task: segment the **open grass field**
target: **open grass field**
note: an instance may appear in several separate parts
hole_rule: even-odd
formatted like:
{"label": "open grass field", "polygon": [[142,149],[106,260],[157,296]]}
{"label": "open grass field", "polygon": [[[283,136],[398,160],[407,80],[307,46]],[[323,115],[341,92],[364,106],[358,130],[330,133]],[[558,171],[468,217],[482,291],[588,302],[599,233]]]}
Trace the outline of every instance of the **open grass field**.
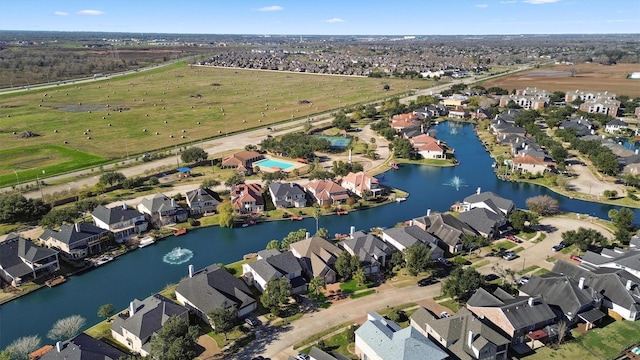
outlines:
{"label": "open grass field", "polygon": [[[3,160],[0,169],[0,176],[13,175],[15,169],[23,180],[33,180],[36,172],[54,164],[65,163],[65,171],[71,171],[100,161],[105,162],[131,155],[167,149],[250,128],[272,126],[294,118],[304,118],[346,106],[385,98],[428,86],[431,82],[423,80],[383,79],[305,74],[192,66],[181,63],[161,68],[101,81],[63,85],[53,88],[0,95],[0,154]],[[24,137],[18,136],[28,130],[40,136]],[[382,90],[385,84],[391,85],[389,91]],[[26,171],[33,171],[32,176],[22,175]]]}
{"label": "open grass field", "polygon": [[[608,66],[590,63],[588,64],[564,65],[554,65],[531,70],[489,80],[480,84],[486,88],[496,86],[510,90],[528,87],[535,87],[549,91],[561,91],[565,92],[574,90],[607,91],[620,95],[635,97],[640,97],[640,80],[632,80],[625,78],[632,72],[640,71],[640,64],[619,64]],[[572,67],[577,71],[574,77],[569,74]]]}

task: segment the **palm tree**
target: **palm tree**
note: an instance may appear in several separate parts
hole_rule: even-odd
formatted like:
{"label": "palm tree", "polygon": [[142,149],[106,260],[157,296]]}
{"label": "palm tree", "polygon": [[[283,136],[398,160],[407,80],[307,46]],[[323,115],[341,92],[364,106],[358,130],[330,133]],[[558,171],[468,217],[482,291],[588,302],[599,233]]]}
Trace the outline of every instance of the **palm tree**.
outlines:
{"label": "palm tree", "polygon": [[314,204],[313,207],[313,212],[312,216],[313,216],[316,222],[316,234],[318,233],[319,229],[319,218],[321,214],[322,210],[317,204]]}
{"label": "palm tree", "polygon": [[353,276],[353,280],[354,278],[357,282],[357,285],[360,286],[366,283],[367,278],[364,270],[362,267],[358,267]]}
{"label": "palm tree", "polygon": [[316,298],[317,297],[322,293],[322,290],[326,289],[326,284],[324,279],[325,278],[317,276],[319,277],[314,277],[309,283],[309,288],[310,292],[314,294]]}

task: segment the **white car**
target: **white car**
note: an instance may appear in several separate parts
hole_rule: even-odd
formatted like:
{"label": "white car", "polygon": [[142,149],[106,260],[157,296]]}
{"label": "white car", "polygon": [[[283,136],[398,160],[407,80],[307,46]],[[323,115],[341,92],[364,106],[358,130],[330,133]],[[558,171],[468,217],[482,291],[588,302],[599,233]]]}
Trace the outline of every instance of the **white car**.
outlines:
{"label": "white car", "polygon": [[447,318],[452,316],[448,313],[449,312],[444,311],[440,314],[440,318]]}
{"label": "white car", "polygon": [[522,285],[527,284],[529,282],[529,278],[528,276],[524,276],[523,277],[522,276],[518,282],[521,286]]}
{"label": "white car", "polygon": [[508,260],[513,260],[517,258],[518,256],[515,252],[511,251],[509,251],[505,253],[504,252],[503,259]]}
{"label": "white car", "polygon": [[299,353],[296,358],[298,360],[309,360],[310,358],[310,356],[306,354],[302,353]]}

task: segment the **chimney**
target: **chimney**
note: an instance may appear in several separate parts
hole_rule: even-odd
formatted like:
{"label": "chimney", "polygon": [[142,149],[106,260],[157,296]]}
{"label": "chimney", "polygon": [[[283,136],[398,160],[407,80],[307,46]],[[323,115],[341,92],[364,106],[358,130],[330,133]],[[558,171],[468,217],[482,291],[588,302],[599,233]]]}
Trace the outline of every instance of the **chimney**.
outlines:
{"label": "chimney", "polygon": [[309,239],[310,238],[310,234],[311,233],[307,232],[305,234],[305,239]]}
{"label": "chimney", "polygon": [[194,267],[191,263],[188,267],[189,278],[192,278],[194,274]]}
{"label": "chimney", "polygon": [[639,149],[637,149],[633,152],[637,155],[639,154]]}
{"label": "chimney", "polygon": [[80,231],[80,225],[77,221],[74,225],[75,229],[75,231],[79,233]]}
{"label": "chimney", "polygon": [[352,151],[353,150],[349,149],[348,162],[351,163],[352,163]]}
{"label": "chimney", "polygon": [[60,352],[63,350],[63,345],[61,341],[57,341],[56,344],[56,349],[59,353]]}
{"label": "chimney", "polygon": [[633,285],[632,280],[627,280],[625,288],[627,288],[625,289],[629,291],[631,290]]}
{"label": "chimney", "polygon": [[427,209],[427,211],[426,216],[430,216],[431,209]]}
{"label": "chimney", "polygon": [[172,207],[176,207],[175,201],[176,200],[172,198],[171,201],[171,205]]}
{"label": "chimney", "polygon": [[476,191],[476,193],[478,196],[481,192],[481,187],[478,187]]}
{"label": "chimney", "polygon": [[506,134],[503,134],[503,139],[506,139]]}
{"label": "chimney", "polygon": [[473,337],[473,331],[469,330],[468,333],[467,345],[470,349],[472,347]]}
{"label": "chimney", "polygon": [[409,219],[409,226],[413,226],[414,225],[413,220],[412,218],[410,221]]}
{"label": "chimney", "polygon": [[441,142],[438,138],[437,143],[437,145],[440,145]]}
{"label": "chimney", "polygon": [[122,205],[122,209],[125,210],[127,209],[127,204],[123,201]]}
{"label": "chimney", "polygon": [[519,137],[516,138],[516,143],[519,143]]}
{"label": "chimney", "polygon": [[353,235],[355,231],[355,226],[350,226],[350,235],[353,239]]}
{"label": "chimney", "polygon": [[584,277],[580,277],[578,286],[580,289],[584,289],[584,285],[585,279]]}
{"label": "chimney", "polygon": [[133,317],[135,313],[136,309],[136,307],[135,300],[134,300],[130,302],[129,309],[129,317]]}
{"label": "chimney", "polygon": [[497,120],[498,119],[498,115],[496,113],[494,120]]}
{"label": "chimney", "polygon": [[533,307],[534,303],[534,298],[532,297],[531,296],[528,300],[528,305],[531,307]]}
{"label": "chimney", "polygon": [[424,133],[424,124],[422,124],[421,127],[421,133]]}

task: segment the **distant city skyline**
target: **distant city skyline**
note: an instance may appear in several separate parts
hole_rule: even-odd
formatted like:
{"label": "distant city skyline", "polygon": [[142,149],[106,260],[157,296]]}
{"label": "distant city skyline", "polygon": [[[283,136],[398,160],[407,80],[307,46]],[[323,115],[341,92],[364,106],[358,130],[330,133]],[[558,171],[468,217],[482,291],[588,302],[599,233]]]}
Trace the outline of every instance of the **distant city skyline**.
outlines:
{"label": "distant city skyline", "polygon": [[583,34],[640,33],[640,0],[451,0],[447,1],[405,0],[392,1],[368,0],[333,0],[311,1],[193,0],[189,2],[136,0],[59,0],[0,0],[0,30],[73,31],[148,33],[292,35],[479,35],[516,34]]}

